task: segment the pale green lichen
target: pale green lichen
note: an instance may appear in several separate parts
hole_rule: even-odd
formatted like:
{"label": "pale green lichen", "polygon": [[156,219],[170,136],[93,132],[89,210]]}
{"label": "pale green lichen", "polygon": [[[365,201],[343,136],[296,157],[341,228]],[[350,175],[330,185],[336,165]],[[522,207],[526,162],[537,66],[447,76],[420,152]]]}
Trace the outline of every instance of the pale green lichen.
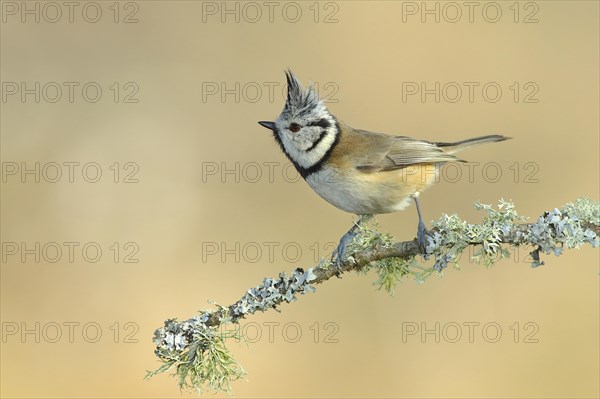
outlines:
{"label": "pale green lichen", "polygon": [[576,218],[581,221],[596,225],[600,225],[600,202],[585,198],[581,198],[572,203],[567,203],[563,208],[564,212],[570,216]]}
{"label": "pale green lichen", "polygon": [[398,282],[403,278],[411,274],[411,269],[416,263],[414,257],[409,259],[397,258],[387,258],[373,263],[372,268],[376,269],[378,276],[377,280],[374,283],[380,291],[382,289],[391,294],[395,293],[395,288]]}
{"label": "pale green lichen", "polygon": [[[374,261],[369,264],[360,270],[364,273],[374,269],[377,273],[378,277],[374,284],[380,290],[384,290],[393,295],[397,283],[404,277],[411,273],[411,267],[414,262],[414,257],[406,259],[395,257]],[[360,224],[358,228],[358,233],[348,248],[348,253],[352,254],[361,251],[367,248],[371,248],[378,247],[383,248],[390,247],[395,243],[392,235],[379,232],[379,224],[372,218],[369,223]],[[352,255],[348,257],[353,260]]]}
{"label": "pale green lichen", "polygon": [[222,391],[231,392],[231,382],[244,377],[245,372],[233,357],[225,343],[226,339],[234,338],[238,341],[242,339],[237,330],[225,331],[216,327],[207,327],[204,323],[210,313],[206,312],[193,319],[179,323],[173,319],[166,321],[164,327],[155,332],[154,342],[157,346],[155,352],[164,364],[156,370],[147,372],[146,379],[174,368],[174,375],[178,380],[180,389],[194,389],[201,393],[208,390],[215,392]]}
{"label": "pale green lichen", "polygon": [[482,223],[477,225],[469,224],[466,225],[466,235],[471,240],[470,243],[480,244],[481,246],[472,258],[475,262],[482,263],[488,266],[493,265],[498,259],[499,253],[503,258],[507,251],[500,246],[510,235],[516,222],[520,222],[526,219],[520,216],[516,211],[512,202],[501,199],[499,202],[497,211],[492,206],[476,202],[475,209],[484,210],[487,214],[483,219]]}

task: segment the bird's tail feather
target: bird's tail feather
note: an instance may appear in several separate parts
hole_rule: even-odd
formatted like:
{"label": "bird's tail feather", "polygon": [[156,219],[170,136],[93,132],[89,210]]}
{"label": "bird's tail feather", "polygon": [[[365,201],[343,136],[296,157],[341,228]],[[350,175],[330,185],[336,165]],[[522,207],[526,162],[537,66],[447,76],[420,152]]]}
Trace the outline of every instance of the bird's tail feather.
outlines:
{"label": "bird's tail feather", "polygon": [[504,141],[505,140],[510,139],[510,137],[499,135],[485,135],[487,136],[482,136],[451,143],[445,142],[439,142],[433,143],[437,146],[443,148],[444,151],[451,154],[461,151],[469,147],[476,145],[492,142]]}

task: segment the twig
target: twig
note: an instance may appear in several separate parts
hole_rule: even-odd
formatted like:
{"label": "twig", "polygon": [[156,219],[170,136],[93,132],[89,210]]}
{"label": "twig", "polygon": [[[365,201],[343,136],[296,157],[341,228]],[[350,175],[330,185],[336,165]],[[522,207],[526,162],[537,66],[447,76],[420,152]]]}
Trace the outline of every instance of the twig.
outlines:
{"label": "twig", "polygon": [[[227,307],[217,306],[216,310],[205,311],[185,321],[168,320],[155,333],[156,354],[164,364],[157,371],[147,373],[149,377],[174,367],[181,387],[204,388],[228,391],[230,382],[243,376],[244,372],[229,353],[223,341],[233,333],[224,331],[220,327],[228,323],[235,323],[253,313],[277,308],[283,302],[292,302],[297,299],[296,295],[315,291],[314,286],[346,272],[377,269],[379,287],[391,292],[402,277],[414,275],[419,282],[434,273],[441,273],[449,263],[456,263],[462,252],[469,246],[481,247],[474,257],[478,261],[490,265],[497,261],[499,253],[506,258],[506,250],[502,245],[535,247],[531,253],[533,267],[541,266],[540,253],[560,255],[565,248],[578,248],[587,242],[596,248],[600,243],[600,202],[581,199],[562,208],[543,213],[534,223],[514,223],[523,220],[514,209],[512,202],[501,200],[497,211],[488,205],[476,204],[476,208],[484,210],[487,214],[481,224],[469,224],[454,215],[444,215],[433,223],[425,253],[421,254],[416,240],[396,242],[388,235],[363,227],[347,251],[352,254],[344,259],[338,269],[326,261],[308,270],[297,268],[289,276],[282,272],[277,278],[265,278],[259,286],[250,289],[235,303]],[[432,267],[419,266],[414,259],[419,255],[436,258]]]}

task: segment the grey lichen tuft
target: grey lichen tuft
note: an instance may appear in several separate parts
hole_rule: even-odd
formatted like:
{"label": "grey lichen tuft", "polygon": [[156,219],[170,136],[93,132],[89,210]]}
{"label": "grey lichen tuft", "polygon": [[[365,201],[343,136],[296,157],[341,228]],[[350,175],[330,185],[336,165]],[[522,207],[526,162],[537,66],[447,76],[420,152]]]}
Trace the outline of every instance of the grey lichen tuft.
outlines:
{"label": "grey lichen tuft", "polygon": [[563,209],[565,214],[569,215],[571,218],[575,218],[583,223],[587,223],[595,225],[600,227],[600,202],[585,198],[581,198],[572,203],[567,203]]}
{"label": "grey lichen tuft", "polygon": [[283,302],[291,303],[297,299],[295,294],[303,294],[315,291],[315,288],[309,283],[317,279],[312,268],[305,271],[298,267],[289,278],[284,272],[280,273],[278,279],[269,278],[265,278],[262,284],[256,287],[249,289],[243,297],[231,307],[231,314],[234,319],[238,319],[243,317],[248,314],[252,314],[258,311],[265,311],[278,305]]}
{"label": "grey lichen tuft", "polygon": [[146,380],[157,374],[174,369],[174,375],[178,378],[180,389],[193,388],[200,393],[205,390],[230,392],[231,382],[243,377],[246,373],[243,369],[235,360],[225,344],[225,339],[233,337],[240,339],[236,331],[219,331],[219,327],[209,327],[205,324],[210,313],[206,312],[180,323],[173,319],[165,321],[164,326],[155,332],[153,341],[156,345],[155,353],[164,364],[156,370],[147,372]]}
{"label": "grey lichen tuft", "polygon": [[516,231],[516,240],[537,247],[530,253],[532,257],[532,267],[537,267],[545,264],[540,259],[540,253],[559,255],[567,248],[579,248],[586,243],[598,248],[600,244],[600,239],[596,233],[589,228],[583,226],[587,224],[600,225],[600,203],[584,199],[580,199],[573,203],[569,203],[561,210],[556,208],[550,212],[546,212],[541,216],[525,231]]}
{"label": "grey lichen tuft", "polygon": [[526,219],[517,214],[513,202],[500,199],[496,210],[490,205],[482,204],[478,202],[475,205],[475,209],[484,210],[487,214],[480,225],[467,224],[466,233],[470,244],[480,245],[480,247],[473,257],[474,261],[490,266],[494,264],[498,259],[499,253],[503,258],[507,253],[502,251],[501,243],[510,242],[510,237],[515,227],[515,222],[520,222]]}

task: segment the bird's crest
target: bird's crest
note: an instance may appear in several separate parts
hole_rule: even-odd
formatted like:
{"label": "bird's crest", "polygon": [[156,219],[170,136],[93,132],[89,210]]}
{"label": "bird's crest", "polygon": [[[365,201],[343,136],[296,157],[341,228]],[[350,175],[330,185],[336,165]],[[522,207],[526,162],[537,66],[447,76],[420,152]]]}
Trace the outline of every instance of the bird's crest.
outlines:
{"label": "bird's crest", "polygon": [[293,73],[288,69],[286,72],[286,76],[288,88],[287,100],[282,113],[286,115],[288,118],[295,117],[304,117],[310,114],[325,110],[325,105],[312,85],[305,89],[301,85]]}

